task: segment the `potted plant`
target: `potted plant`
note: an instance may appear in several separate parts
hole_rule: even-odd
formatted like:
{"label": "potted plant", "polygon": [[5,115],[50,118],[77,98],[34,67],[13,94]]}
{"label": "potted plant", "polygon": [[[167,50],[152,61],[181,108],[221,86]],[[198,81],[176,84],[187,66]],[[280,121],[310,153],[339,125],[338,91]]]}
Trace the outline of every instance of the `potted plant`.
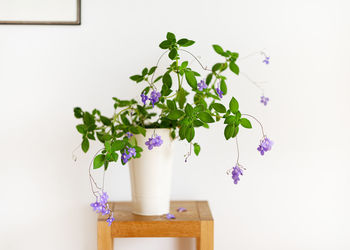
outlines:
{"label": "potted plant", "polygon": [[[228,76],[223,75],[225,71],[231,71],[234,77],[240,73],[237,61],[239,54],[222,48],[218,45],[213,45],[214,51],[221,56],[221,61],[208,68],[203,66],[199,59],[186,49],[196,42],[185,38],[177,40],[173,33],[168,32],[165,40],[160,43],[159,47],[165,50],[155,66],[143,69],[141,73],[129,78],[137,84],[145,84],[139,94],[140,98],[125,100],[114,97],[114,114],[110,117],[103,115],[99,110],[95,109],[91,112],[85,111],[78,107],[74,108],[74,116],[83,122],[75,127],[82,136],[81,148],[85,152],[89,151],[90,140],[97,140],[102,144],[102,148],[96,153],[92,162],[93,170],[103,167],[105,172],[113,161],[124,165],[130,161],[130,172],[134,213],[144,215],[159,215],[168,213],[169,209],[171,171],[172,163],[172,146],[174,140],[186,140],[190,145],[190,151],[185,158],[185,162],[193,150],[195,155],[199,154],[201,149],[199,144],[195,141],[196,130],[202,127],[210,130],[211,123],[222,122],[226,125],[222,136],[227,140],[236,139],[240,128],[253,128],[249,119],[255,120],[261,126],[262,136],[258,149],[262,155],[271,149],[272,143],[265,135],[261,124],[255,117],[240,111],[238,101],[232,96],[227,106],[223,104],[222,99],[227,93],[227,86]],[[107,220],[110,224],[114,219],[107,202],[108,197],[106,192],[96,183],[91,174],[91,165],[89,171],[92,190],[97,200],[91,204],[95,211],[109,216]],[[187,61],[182,61],[179,55],[183,53],[191,55],[205,73],[204,77],[192,68]],[[236,185],[240,177],[243,173],[243,168],[237,160],[236,165],[229,170]],[[166,71],[159,74],[157,71],[160,60],[167,55],[171,62]],[[268,98],[263,96],[261,102],[266,105]],[[264,54],[265,58],[263,62],[269,64],[269,58]]]}

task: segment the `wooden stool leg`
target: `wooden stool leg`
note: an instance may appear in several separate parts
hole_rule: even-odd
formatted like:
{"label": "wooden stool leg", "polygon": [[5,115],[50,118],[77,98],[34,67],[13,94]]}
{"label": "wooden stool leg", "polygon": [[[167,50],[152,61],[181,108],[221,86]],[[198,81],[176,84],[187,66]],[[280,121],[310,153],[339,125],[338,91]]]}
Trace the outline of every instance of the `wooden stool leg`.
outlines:
{"label": "wooden stool leg", "polygon": [[112,227],[108,226],[108,223],[104,221],[98,221],[98,225],[97,232],[98,237],[97,241],[98,245],[98,250],[113,250],[113,238],[111,235],[111,228]]}
{"label": "wooden stool leg", "polygon": [[202,221],[201,224],[201,230],[200,237],[196,239],[197,250],[213,250],[214,248],[214,228],[213,221]]}

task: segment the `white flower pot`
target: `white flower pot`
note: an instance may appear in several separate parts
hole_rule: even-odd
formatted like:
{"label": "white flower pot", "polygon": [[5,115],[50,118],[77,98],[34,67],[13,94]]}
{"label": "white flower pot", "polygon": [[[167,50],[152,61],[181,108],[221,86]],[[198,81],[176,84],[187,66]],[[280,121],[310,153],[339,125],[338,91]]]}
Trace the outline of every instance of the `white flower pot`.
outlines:
{"label": "white flower pot", "polygon": [[[129,164],[131,184],[133,212],[135,214],[149,216],[161,215],[169,213],[172,166],[173,162],[173,141],[170,135],[170,129],[146,129],[146,136],[140,135],[133,135],[136,137],[138,146],[142,147],[141,158],[132,159]],[[154,133],[162,137],[163,143],[161,146],[149,150],[145,143]]]}

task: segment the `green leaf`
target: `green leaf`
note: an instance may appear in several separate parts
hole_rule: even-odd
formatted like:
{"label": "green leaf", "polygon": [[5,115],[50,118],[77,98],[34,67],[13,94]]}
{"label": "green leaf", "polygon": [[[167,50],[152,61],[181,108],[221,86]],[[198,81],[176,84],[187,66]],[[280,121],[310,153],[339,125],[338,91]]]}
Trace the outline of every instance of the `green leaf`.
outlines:
{"label": "green leaf", "polygon": [[252,128],[251,122],[247,119],[245,118],[241,118],[240,120],[240,124],[245,128]]}
{"label": "green leaf", "polygon": [[172,85],[172,79],[169,73],[165,73],[163,76],[162,81],[165,85],[166,83],[166,86],[170,89]]}
{"label": "green leaf", "polygon": [[139,82],[143,80],[143,76],[139,75],[134,75],[129,78],[134,81]]}
{"label": "green leaf", "polygon": [[93,169],[97,169],[103,166],[105,158],[105,155],[101,154],[97,155],[94,159],[93,164]]}
{"label": "green leaf", "polygon": [[199,112],[198,114],[198,118],[202,121],[206,123],[211,123],[215,122],[215,121],[209,113],[205,112]]}
{"label": "green leaf", "polygon": [[184,106],[184,104],[186,101],[186,97],[189,93],[185,90],[182,87],[179,91],[178,89],[177,96],[177,100],[179,104],[179,106],[182,110]]}
{"label": "green leaf", "polygon": [[170,41],[176,41],[176,38],[174,34],[170,32],[168,32],[166,36],[167,40]]}
{"label": "green leaf", "polygon": [[226,140],[227,140],[233,136],[235,128],[234,127],[232,124],[230,124],[226,126],[224,132],[224,133]]}
{"label": "green leaf", "polygon": [[186,104],[185,111],[185,113],[189,116],[191,116],[194,112],[193,108],[190,104]]}
{"label": "green leaf", "polygon": [[185,126],[181,126],[179,130],[179,135],[181,140],[183,140],[186,136],[187,127]]}
{"label": "green leaf", "polygon": [[197,120],[193,121],[193,123],[194,127],[198,127],[203,126],[204,123],[203,122],[199,120]]}
{"label": "green leaf", "polygon": [[122,140],[118,140],[113,142],[111,148],[112,146],[112,151],[118,151],[124,148],[125,146],[125,141]]}
{"label": "green leaf", "polygon": [[138,126],[138,128],[141,134],[144,136],[146,135],[146,129],[142,127]]}
{"label": "green leaf", "polygon": [[229,115],[231,116],[226,117],[224,123],[225,124],[234,124],[235,122],[235,116]]}
{"label": "green leaf", "polygon": [[217,63],[213,65],[212,70],[212,71],[216,71],[220,69],[222,66],[222,64],[221,63]]}
{"label": "green leaf", "polygon": [[184,113],[184,112],[180,110],[175,110],[171,111],[167,117],[168,119],[172,120],[176,120],[185,114]]}
{"label": "green leaf", "polygon": [[76,128],[78,132],[84,135],[87,133],[87,130],[85,125],[81,124],[79,125],[77,125]]}
{"label": "green leaf", "polygon": [[142,72],[142,76],[146,76],[148,72],[148,69],[146,68],[144,68]]}
{"label": "green leaf", "polygon": [[150,69],[148,73],[148,75],[152,75],[155,71],[157,67],[158,66],[155,66],[151,68]]}
{"label": "green leaf", "polygon": [[162,49],[168,49],[170,47],[171,43],[169,41],[165,40],[159,44],[159,47]]}
{"label": "green leaf", "polygon": [[239,68],[235,62],[231,61],[229,65],[230,70],[237,75],[239,75]]}
{"label": "green leaf", "polygon": [[176,105],[174,101],[170,100],[167,100],[167,105],[170,110],[175,110],[176,109]]}
{"label": "green leaf", "polygon": [[88,125],[93,125],[95,122],[94,118],[90,113],[86,112],[85,112],[83,116],[83,120],[85,125],[90,126]]}
{"label": "green leaf", "polygon": [[217,45],[212,45],[216,53],[220,54],[221,56],[224,52],[224,51],[221,46]]}
{"label": "green leaf", "polygon": [[212,106],[214,109],[215,110],[220,113],[225,113],[226,111],[226,110],[225,106],[219,103],[213,103]]}
{"label": "green leaf", "polygon": [[189,142],[191,142],[193,139],[195,135],[195,129],[192,127],[191,127],[187,129],[186,132],[186,140]]}
{"label": "green leaf", "polygon": [[193,72],[191,71],[186,71],[185,73],[185,77],[187,82],[192,88],[193,89],[197,89],[197,81]]}
{"label": "green leaf", "polygon": [[75,107],[74,110],[74,116],[77,118],[82,118],[83,116],[83,112],[81,108],[79,107]]}
{"label": "green leaf", "polygon": [[124,125],[128,125],[129,126],[131,124],[129,120],[126,118],[126,114],[125,113],[120,116],[120,117]]}
{"label": "green leaf", "polygon": [[199,144],[197,143],[192,144],[194,145],[194,151],[195,155],[197,155],[198,156],[200,152],[201,149]]}
{"label": "green leaf", "polygon": [[174,48],[169,52],[168,57],[172,60],[174,60],[176,58],[177,54],[177,50]]}
{"label": "green leaf", "polygon": [[183,47],[188,47],[194,44],[196,42],[192,40],[187,40],[189,41],[185,44],[181,45]]}
{"label": "green leaf", "polygon": [[206,84],[209,85],[212,79],[213,74],[211,73],[207,75],[209,76],[206,77]]}
{"label": "green leaf", "polygon": [[183,69],[185,69],[188,65],[188,61],[183,61],[185,62],[182,62],[180,67]]}
{"label": "green leaf", "polygon": [[233,138],[237,135],[239,131],[239,127],[237,126],[236,126],[233,134],[232,137]]}
{"label": "green leaf", "polygon": [[111,152],[112,150],[111,141],[105,141],[104,146],[105,144],[105,148],[107,152]]}
{"label": "green leaf", "polygon": [[230,109],[232,113],[236,114],[238,112],[239,106],[239,105],[237,101],[233,96],[229,104]]}
{"label": "green leaf", "polygon": [[89,147],[89,140],[86,138],[84,138],[82,142],[81,147],[84,153],[85,152],[86,153],[88,151]]}
{"label": "green leaf", "polygon": [[110,119],[104,116],[100,116],[101,121],[104,125],[109,126],[112,124]]}
{"label": "green leaf", "polygon": [[223,95],[226,95],[227,93],[227,87],[226,83],[224,79],[222,79],[220,83],[220,88],[223,93]]}
{"label": "green leaf", "polygon": [[186,44],[189,40],[185,38],[178,40],[177,43],[178,45],[182,46]]}

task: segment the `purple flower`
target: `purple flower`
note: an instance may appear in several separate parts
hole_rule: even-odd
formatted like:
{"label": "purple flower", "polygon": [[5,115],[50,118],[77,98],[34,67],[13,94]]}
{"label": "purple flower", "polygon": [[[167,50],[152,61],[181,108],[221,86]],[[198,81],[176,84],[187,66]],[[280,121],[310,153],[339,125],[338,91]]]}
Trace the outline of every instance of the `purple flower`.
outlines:
{"label": "purple flower", "polygon": [[148,141],[146,141],[145,145],[147,146],[150,151],[151,149],[152,151],[153,147],[158,147],[162,145],[163,143],[163,139],[162,141],[161,136],[155,135],[153,138],[153,136],[148,139]]}
{"label": "purple flower", "polygon": [[[100,194],[100,197],[98,197],[96,202],[90,204],[90,205],[96,213],[100,213],[103,215],[109,215],[109,217],[106,221],[109,223],[109,227],[114,220],[115,220],[112,212],[108,205],[108,198],[109,198],[107,193],[102,191],[102,194]],[[99,198],[99,202],[98,200]]]}
{"label": "purple flower", "polygon": [[154,106],[154,104],[158,102],[160,97],[161,97],[161,93],[154,90],[151,92],[151,94],[149,100],[151,101],[153,108]]}
{"label": "purple flower", "polygon": [[124,150],[124,154],[123,152],[121,158],[124,164],[125,164],[129,161],[130,157],[130,155],[126,153],[126,150]]}
{"label": "purple flower", "polygon": [[127,131],[126,136],[129,138],[133,136],[133,134],[129,132],[128,132]]}
{"label": "purple flower", "polygon": [[260,102],[264,104],[266,106],[269,100],[269,98],[264,96],[261,96],[261,101]]}
{"label": "purple flower", "polygon": [[102,205],[106,205],[108,201],[109,196],[108,195],[106,192],[102,192],[102,195],[100,197],[100,202]]}
{"label": "purple flower", "polygon": [[171,220],[172,219],[176,219],[176,217],[172,214],[168,213],[167,215],[166,213],[166,219]]}
{"label": "purple flower", "polygon": [[269,63],[270,57],[265,56],[265,58],[262,62],[266,64],[267,66],[270,62]]}
{"label": "purple flower", "polygon": [[93,209],[94,211],[98,210],[101,205],[100,203],[96,201],[96,202],[90,204],[90,205]]}
{"label": "purple flower", "polygon": [[239,176],[244,174],[243,173],[243,172],[241,168],[237,165],[233,168],[232,173],[232,179],[234,180],[234,184],[237,184],[240,179]]}
{"label": "purple flower", "polygon": [[137,156],[136,155],[136,149],[134,148],[130,148],[128,149],[129,157],[129,158]]}
{"label": "purple flower", "polygon": [[260,144],[257,149],[260,153],[262,155],[264,155],[265,152],[270,151],[273,145],[273,140],[272,142],[269,138],[265,137],[264,139],[260,141]]}
{"label": "purple flower", "polygon": [[218,86],[216,89],[216,93],[218,94],[220,98],[223,98],[223,93]]}
{"label": "purple flower", "polygon": [[111,215],[106,221],[107,222],[109,226],[111,226],[112,222],[116,220],[115,219],[113,215],[113,212]]}
{"label": "purple flower", "polygon": [[182,213],[182,212],[186,212],[187,210],[187,209],[183,207],[179,207],[177,210],[177,212]]}
{"label": "purple flower", "polygon": [[147,102],[148,98],[144,93],[144,92],[139,96],[141,96],[143,104],[146,105],[146,100]]}
{"label": "purple flower", "polygon": [[203,89],[206,89],[208,87],[206,83],[205,84],[204,80],[202,80],[197,84],[198,88],[199,91],[203,91]]}

